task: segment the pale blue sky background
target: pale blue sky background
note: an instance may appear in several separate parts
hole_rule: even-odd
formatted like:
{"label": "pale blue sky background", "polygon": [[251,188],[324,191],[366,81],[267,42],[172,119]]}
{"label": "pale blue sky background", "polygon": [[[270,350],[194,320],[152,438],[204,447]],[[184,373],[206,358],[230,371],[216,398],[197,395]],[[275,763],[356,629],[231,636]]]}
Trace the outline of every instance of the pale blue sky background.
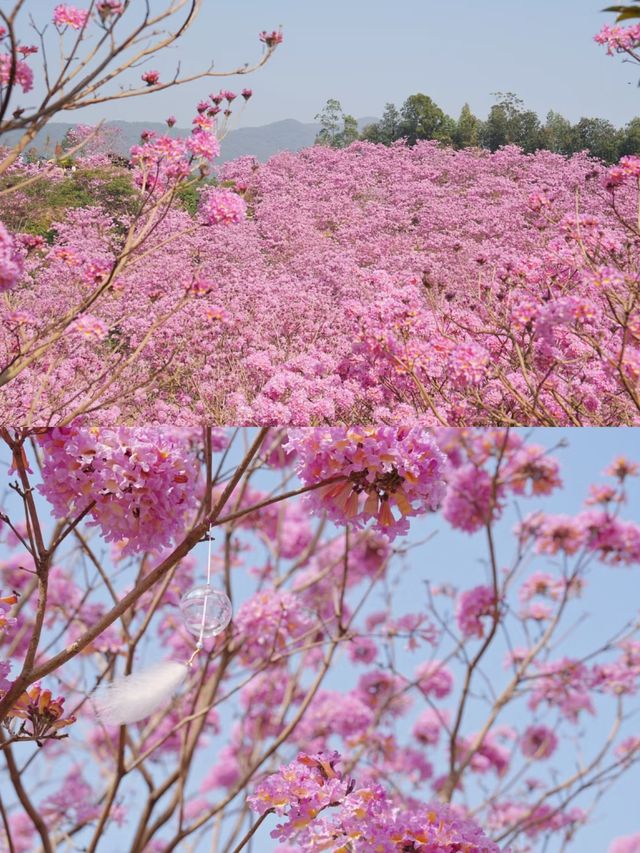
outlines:
{"label": "pale blue sky background", "polygon": [[[283,26],[285,41],[267,67],[248,78],[223,84],[239,90],[243,84],[253,87],[255,96],[236,125],[259,125],[288,117],[310,122],[329,98],[338,98],[346,111],[359,117],[380,115],[387,100],[399,105],[408,95],[420,91],[432,96],[445,110],[456,116],[466,100],[480,116],[486,116],[495,91],[513,91],[543,117],[552,108],[574,121],[583,116],[601,116],[621,126],[639,112],[638,68],[611,57],[592,38],[604,23],[613,21],[613,14],[601,12],[606,0],[397,0],[393,3],[373,0],[206,0],[197,27],[162,61],[152,60],[150,66],[169,76],[180,59],[185,70],[194,71],[214,60],[217,68],[224,69],[252,61],[260,54],[258,31]],[[125,101],[84,114],[83,121],[102,117],[150,121],[175,113],[181,126],[190,124],[193,103],[213,89],[210,81],[143,99]],[[28,0],[25,8],[39,11],[56,4],[50,0]],[[164,7],[164,0],[152,0],[152,8]]]}
{"label": "pale blue sky background", "polygon": [[[484,537],[481,533],[471,536],[452,531],[436,515],[414,519],[408,541],[415,546],[405,560],[407,568],[395,593],[395,613],[415,612],[426,606],[425,581],[447,582],[464,589],[483,583],[486,578]],[[525,514],[540,508],[548,512],[573,513],[581,510],[590,482],[606,482],[601,472],[616,456],[623,455],[640,462],[640,429],[586,429],[540,429],[519,431],[534,442],[550,449],[564,441],[569,445],[553,451],[560,462],[565,487],[549,499],[545,498],[521,501],[521,510]],[[590,618],[569,634],[563,647],[553,657],[581,655],[609,636],[625,621],[637,614],[640,603],[640,567],[611,569],[595,562],[590,571],[585,596],[574,604],[569,624],[579,623],[582,615],[588,613]],[[605,853],[612,837],[640,831],[640,818],[637,807],[637,792],[640,788],[640,767],[621,780],[599,806],[590,825],[568,849],[570,853]],[[578,729],[578,740],[561,743],[564,767],[572,767],[578,746],[587,756],[594,753],[611,721],[610,713],[593,721],[588,717]],[[499,565],[508,566],[513,555],[513,527],[517,517],[515,506],[510,506],[496,531],[496,547]],[[341,690],[350,689],[363,670],[353,667],[343,655],[325,686]],[[222,718],[226,723],[221,734],[210,747],[201,751],[198,768],[203,774],[215,759],[229,732],[229,707]],[[234,572],[234,598],[237,606],[252,593],[254,582],[243,569]],[[400,642],[398,662],[400,670],[409,675],[419,662],[430,656],[429,649],[411,653],[403,650],[404,643]],[[629,501],[622,514],[625,519],[640,521],[640,479],[632,483]],[[499,651],[489,656],[486,671],[497,686],[506,677],[502,667],[504,649],[501,643]],[[259,853],[270,853],[275,846],[267,834],[276,821],[269,820],[257,840]],[[477,728],[484,712],[480,706],[473,706],[464,728],[467,733]],[[154,647],[141,655],[138,665],[162,656],[162,651]],[[0,494],[5,490],[7,460],[0,460]],[[206,545],[200,544],[194,554],[202,568],[206,562]],[[117,587],[121,593],[131,581],[126,572],[117,575]],[[402,726],[407,731],[420,707],[416,706],[413,714],[400,724],[400,738],[403,742]],[[552,566],[545,558],[537,558],[531,569],[546,570]],[[366,609],[378,610],[383,602],[374,596]],[[273,474],[265,474],[262,488],[272,488]],[[93,774],[88,754],[84,760],[88,779]],[[61,755],[58,766],[61,775],[68,762]],[[557,853],[557,844],[551,843],[544,853]],[[259,557],[249,556],[248,565],[259,565]],[[425,544],[416,544],[435,531],[436,535]],[[72,733],[71,745],[81,734],[79,729]],[[209,850],[206,838],[198,849]],[[543,847],[539,842],[534,853],[542,853]],[[8,502],[15,510],[16,501],[11,497]],[[634,732],[638,733],[638,718],[636,714]],[[240,446],[231,458],[239,456]],[[0,561],[5,557],[0,548]]]}

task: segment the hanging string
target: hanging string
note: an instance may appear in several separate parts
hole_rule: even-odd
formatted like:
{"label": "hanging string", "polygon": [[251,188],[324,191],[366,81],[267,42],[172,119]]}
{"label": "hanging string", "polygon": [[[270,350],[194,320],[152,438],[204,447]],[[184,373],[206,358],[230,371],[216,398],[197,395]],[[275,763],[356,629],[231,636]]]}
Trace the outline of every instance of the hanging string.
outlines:
{"label": "hanging string", "polygon": [[211,546],[212,540],[211,531],[211,527],[209,527],[208,532],[208,545],[207,568],[207,585],[210,586],[211,576]]}
{"label": "hanging string", "polygon": [[[171,701],[188,680],[189,672],[196,657],[203,648],[205,637],[216,636],[224,630],[230,622],[232,614],[231,602],[226,594],[211,587],[212,564],[211,559],[212,539],[210,526],[208,535],[206,586],[194,588],[181,599],[181,608],[186,627],[197,639],[196,648],[188,660],[184,662],[169,660],[120,678],[98,689],[94,697],[97,712],[105,724],[122,725],[140,721]],[[208,613],[208,601],[212,602],[212,612]]]}
{"label": "hanging string", "polygon": [[211,545],[212,541],[211,530],[209,526],[208,533],[207,563],[206,572],[207,577],[206,581],[205,594],[203,602],[200,630],[194,651],[188,660],[186,665],[191,666],[196,657],[203,648],[204,644],[204,636],[206,623],[207,609],[207,605],[211,588],[210,589],[211,575]]}

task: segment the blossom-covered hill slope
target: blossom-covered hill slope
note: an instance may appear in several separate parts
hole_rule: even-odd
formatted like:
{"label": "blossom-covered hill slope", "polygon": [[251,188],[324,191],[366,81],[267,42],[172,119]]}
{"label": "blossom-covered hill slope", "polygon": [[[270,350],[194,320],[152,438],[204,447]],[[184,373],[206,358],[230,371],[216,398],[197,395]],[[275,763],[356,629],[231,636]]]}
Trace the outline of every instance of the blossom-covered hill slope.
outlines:
{"label": "blossom-covered hill slope", "polygon": [[[359,142],[342,151],[320,147],[278,155],[262,166],[249,157],[219,167],[219,188],[204,188],[195,214],[179,204],[163,214],[111,286],[72,329],[2,389],[1,418],[12,423],[54,423],[88,412],[97,420],[131,422],[296,423],[421,421],[436,424],[627,424],[640,422],[640,316],[638,308],[637,158],[627,158],[611,170],[583,154],[567,158],[543,150],[530,156],[511,146],[495,152],[446,149],[432,142],[387,147]],[[103,206],[69,208],[42,241],[32,236],[14,238],[25,272],[2,303],[4,365],[52,318],[80,300],[114,263],[130,214],[116,215]],[[0,210],[5,221],[13,209]]]}

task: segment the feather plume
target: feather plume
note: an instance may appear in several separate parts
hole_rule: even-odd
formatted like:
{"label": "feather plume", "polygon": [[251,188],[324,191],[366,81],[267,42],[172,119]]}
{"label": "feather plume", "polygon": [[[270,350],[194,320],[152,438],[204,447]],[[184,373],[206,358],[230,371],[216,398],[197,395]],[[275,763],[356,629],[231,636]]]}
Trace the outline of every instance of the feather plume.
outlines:
{"label": "feather plume", "polygon": [[151,715],[154,711],[168,703],[185,681],[188,673],[188,667],[185,663],[169,660],[154,665],[138,672],[119,678],[97,690],[94,697],[97,713],[105,724],[118,725],[133,723]]}

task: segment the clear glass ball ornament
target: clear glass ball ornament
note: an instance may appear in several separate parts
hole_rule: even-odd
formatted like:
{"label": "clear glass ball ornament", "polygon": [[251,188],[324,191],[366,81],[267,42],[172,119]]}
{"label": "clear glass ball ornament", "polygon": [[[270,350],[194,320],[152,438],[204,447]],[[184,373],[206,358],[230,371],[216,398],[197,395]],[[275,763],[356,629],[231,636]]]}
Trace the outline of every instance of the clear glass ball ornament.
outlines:
{"label": "clear glass ball ornament", "polygon": [[188,591],[181,599],[180,607],[184,623],[188,631],[194,636],[199,638],[202,630],[203,639],[219,635],[228,626],[232,616],[232,606],[229,598],[223,591],[214,589],[209,584],[195,587]]}

